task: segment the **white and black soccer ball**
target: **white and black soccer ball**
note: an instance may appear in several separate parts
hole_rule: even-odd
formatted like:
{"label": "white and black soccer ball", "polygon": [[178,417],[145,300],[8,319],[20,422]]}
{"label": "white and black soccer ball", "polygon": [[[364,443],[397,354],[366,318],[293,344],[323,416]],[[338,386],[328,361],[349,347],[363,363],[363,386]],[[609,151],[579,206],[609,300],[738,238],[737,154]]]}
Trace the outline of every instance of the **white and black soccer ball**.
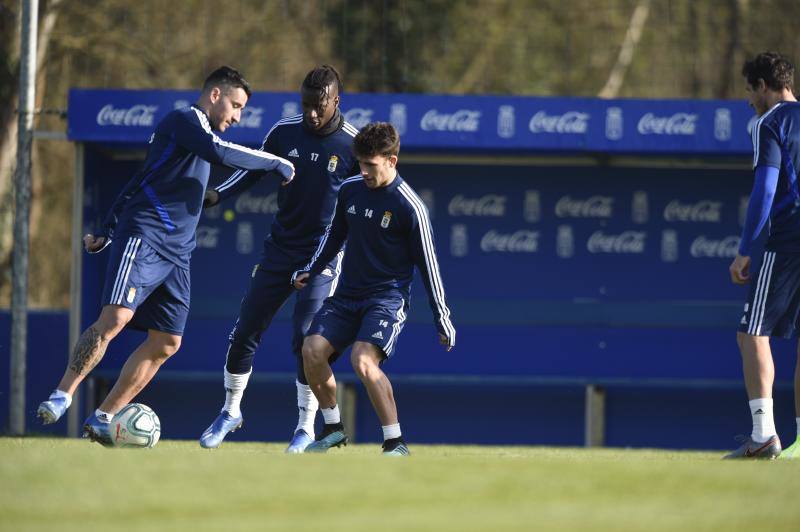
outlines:
{"label": "white and black soccer ball", "polygon": [[151,448],[159,441],[161,430],[160,420],[154,411],[146,405],[138,403],[132,403],[127,405],[113,417],[110,426],[110,434],[113,446],[118,447],[128,447]]}

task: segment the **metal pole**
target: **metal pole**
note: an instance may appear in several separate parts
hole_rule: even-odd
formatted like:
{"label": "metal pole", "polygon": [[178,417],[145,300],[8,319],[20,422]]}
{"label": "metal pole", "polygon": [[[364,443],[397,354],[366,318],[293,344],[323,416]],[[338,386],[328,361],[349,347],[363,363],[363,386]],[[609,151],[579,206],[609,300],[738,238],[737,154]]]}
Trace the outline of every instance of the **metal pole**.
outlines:
{"label": "metal pole", "polygon": [[[81,333],[82,309],[82,271],[83,248],[82,243],[84,199],[84,144],[79,142],[75,149],[75,171],[73,191],[71,268],[70,289],[69,340],[69,345],[66,355],[68,361],[70,356],[70,350],[76,345]],[[83,412],[81,408],[81,393],[80,388],[75,391],[72,400],[72,406],[67,413],[67,434],[71,437],[80,437],[82,417]],[[87,396],[91,398],[95,395],[88,391]],[[87,384],[91,383],[91,379]]]}
{"label": "metal pole", "polygon": [[10,431],[12,435],[23,435],[25,431],[25,390],[26,380],[28,263],[30,199],[31,193],[31,153],[32,149],[37,43],[38,0],[22,0],[20,76],[17,160],[15,175],[15,212],[13,232],[14,236],[12,270],[12,319],[10,373]]}

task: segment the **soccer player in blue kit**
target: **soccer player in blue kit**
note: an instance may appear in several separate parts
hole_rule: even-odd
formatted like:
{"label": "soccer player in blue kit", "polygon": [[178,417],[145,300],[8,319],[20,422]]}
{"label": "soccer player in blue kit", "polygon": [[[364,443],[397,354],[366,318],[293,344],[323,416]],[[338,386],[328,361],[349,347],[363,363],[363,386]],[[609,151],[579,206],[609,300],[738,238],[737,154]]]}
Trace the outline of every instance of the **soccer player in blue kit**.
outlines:
{"label": "soccer player in blue kit", "polygon": [[160,121],[151,137],[144,165],[127,183],[113,204],[100,234],[86,234],[83,240],[86,251],[96,253],[111,245],[111,254],[107,269],[100,316],[80,337],[57,389],[39,407],[37,413],[45,425],[56,422],[68,408],[77,387],[102,358],[110,341],[127,325],[147,332],[147,338],[128,358],[115,385],[100,406],[84,423],[84,435],[105,445],[112,443],[108,428],[113,415],[132,400],[149,382],[164,362],[179,349],[190,303],[190,258],[212,163],[259,172],[275,171],[286,185],[294,176],[293,163],[274,155],[221,140],[213,131],[223,132],[238,121],[251,93],[248,83],[238,71],[222,66],[207,77],[197,104],[172,111]]}
{"label": "soccer player in blue kit", "polygon": [[324,430],[318,439],[307,447],[305,452],[325,452],[331,447],[346,444],[347,438],[336,400],[336,383],[329,362],[352,344],[351,363],[366,389],[383,428],[383,453],[387,455],[406,455],[410,453],[402,437],[392,386],[380,366],[394,352],[409,309],[409,299],[414,265],[419,270],[428,295],[440,342],[449,351],[455,344],[455,330],[451,322],[435,250],[431,225],[427,210],[420,198],[397,172],[400,138],[394,127],[387,123],[372,123],[362,129],[354,139],[353,149],[361,169],[361,178],[346,181],[339,191],[334,217],[310,263],[291,277],[295,288],[301,289],[313,283],[346,241],[342,278],[333,296],[326,299],[313,321],[304,342],[302,351],[308,382],[317,398],[325,420]]}
{"label": "soccer player in blue kit", "polygon": [[[266,135],[262,149],[289,159],[296,165],[296,177],[291,184],[279,190],[278,199],[279,208],[264,244],[263,256],[252,272],[249,286],[241,304],[239,315],[231,334],[224,371],[225,401],[220,413],[200,438],[201,446],[211,448],[219,446],[227,434],[241,426],[243,421],[240,404],[252,370],[254,355],[263,334],[280,308],[294,292],[288,281],[293,273],[309,261],[332,217],[339,187],[348,178],[358,173],[358,165],[351,149],[356,128],[344,120],[339,108],[342,85],[338,72],[332,66],[324,65],[309,71],[301,86],[301,113],[278,121]],[[332,294],[338,279],[341,257],[337,250],[307,290],[296,294],[294,307],[292,349],[297,358],[297,375],[296,382],[299,419],[286,452],[299,454],[314,438],[314,420],[319,406],[306,381],[301,354],[302,343],[312,319],[326,297]],[[244,190],[259,180],[261,176],[239,171],[209,193],[208,206]]]}
{"label": "soccer player in blue kit", "polygon": [[[742,445],[725,458],[800,458],[800,443],[796,441],[782,453],[774,422],[772,391],[774,379],[774,366],[770,345],[770,336],[790,338],[796,335],[800,317],[800,187],[796,170],[800,167],[800,107],[793,93],[794,66],[779,54],[767,52],[745,62],[742,73],[745,78],[749,103],[760,116],[752,130],[755,178],[738,253],[729,269],[732,280],[736,285],[751,282],[750,256],[755,240],[767,224],[769,230],[762,262],[749,291],[737,337],[743,360],[743,371],[753,423],[752,435],[742,438]],[[800,353],[795,373],[795,401],[797,428],[800,436]]]}

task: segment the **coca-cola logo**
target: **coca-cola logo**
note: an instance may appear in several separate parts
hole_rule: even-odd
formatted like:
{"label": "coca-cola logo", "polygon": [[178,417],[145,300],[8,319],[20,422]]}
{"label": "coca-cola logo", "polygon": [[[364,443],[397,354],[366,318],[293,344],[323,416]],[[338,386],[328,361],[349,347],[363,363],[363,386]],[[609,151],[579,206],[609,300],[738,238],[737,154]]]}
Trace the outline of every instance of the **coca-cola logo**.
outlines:
{"label": "coca-cola logo", "polygon": [[641,231],[625,231],[619,234],[605,234],[601,231],[597,231],[592,234],[587,242],[587,250],[591,253],[639,254],[645,253],[646,233]]}
{"label": "coca-cola logo", "polygon": [[660,135],[694,135],[696,130],[697,114],[683,113],[676,113],[670,116],[657,116],[652,113],[646,113],[639,121],[637,127],[640,134],[647,135],[651,134]]}
{"label": "coca-cola logo", "polygon": [[544,111],[540,111],[533,115],[529,123],[529,128],[532,133],[554,133],[577,134],[585,134],[588,129],[590,114],[576,111],[569,111],[560,115],[549,115]]}
{"label": "coca-cola logo", "polygon": [[251,128],[262,129],[262,118],[264,113],[264,109],[259,107],[247,107],[242,110],[240,119],[238,123],[234,124],[235,127]]}
{"label": "coca-cola logo", "polygon": [[205,248],[210,249],[217,248],[219,244],[220,228],[207,226],[198,226],[196,232],[196,248]]}
{"label": "coca-cola logo", "polygon": [[482,237],[480,245],[482,251],[487,252],[531,253],[537,252],[539,245],[539,231],[520,230],[509,234],[500,233],[492,229]]}
{"label": "coca-cola logo", "polygon": [[113,104],[108,104],[101,108],[97,115],[96,120],[97,124],[101,126],[125,126],[152,127],[154,124],[155,114],[159,107],[155,105],[146,105],[140,104],[134,105],[129,108],[114,108]]}
{"label": "coca-cola logo", "polygon": [[708,238],[703,234],[694,240],[690,247],[690,256],[697,258],[734,258],[737,254],[740,242],[740,237],[733,235],[720,239],[712,239]]}
{"label": "coca-cola logo", "polygon": [[507,198],[503,196],[491,194],[476,198],[467,198],[462,195],[455,196],[450,202],[448,206],[448,213],[452,216],[472,216],[501,217],[505,215]]}
{"label": "coca-cola logo", "polygon": [[243,192],[236,200],[234,208],[235,212],[242,214],[276,214],[278,211],[277,192],[273,192],[265,196],[253,195],[248,192]]}
{"label": "coca-cola logo", "polygon": [[361,129],[368,124],[373,121],[373,116],[374,112],[372,109],[362,108],[352,108],[344,113],[344,118],[357,129]]}
{"label": "coca-cola logo", "polygon": [[594,196],[584,199],[575,199],[567,195],[560,198],[556,204],[555,211],[556,215],[561,218],[569,217],[576,218],[611,218],[613,214],[613,208],[614,198],[606,196]]}
{"label": "coca-cola logo", "polygon": [[481,112],[476,110],[461,109],[452,113],[440,113],[435,109],[431,109],[424,114],[420,122],[420,127],[425,131],[447,131],[470,132],[477,132],[479,128],[480,122]]}
{"label": "coca-cola logo", "polygon": [[721,223],[721,216],[722,202],[718,201],[704,200],[694,203],[682,203],[678,200],[673,200],[665,207],[664,214],[665,221],[696,222],[704,222]]}

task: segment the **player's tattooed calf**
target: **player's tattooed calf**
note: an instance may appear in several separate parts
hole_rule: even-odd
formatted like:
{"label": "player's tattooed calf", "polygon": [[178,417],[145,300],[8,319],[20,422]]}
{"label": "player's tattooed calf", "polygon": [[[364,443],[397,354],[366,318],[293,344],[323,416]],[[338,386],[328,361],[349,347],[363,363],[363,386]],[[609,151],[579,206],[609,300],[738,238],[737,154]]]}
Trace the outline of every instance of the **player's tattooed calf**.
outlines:
{"label": "player's tattooed calf", "polygon": [[93,369],[103,356],[103,351],[99,348],[102,340],[100,333],[92,326],[91,326],[83,332],[78,341],[73,351],[70,362],[70,368],[78,374],[82,374],[87,373]]}

